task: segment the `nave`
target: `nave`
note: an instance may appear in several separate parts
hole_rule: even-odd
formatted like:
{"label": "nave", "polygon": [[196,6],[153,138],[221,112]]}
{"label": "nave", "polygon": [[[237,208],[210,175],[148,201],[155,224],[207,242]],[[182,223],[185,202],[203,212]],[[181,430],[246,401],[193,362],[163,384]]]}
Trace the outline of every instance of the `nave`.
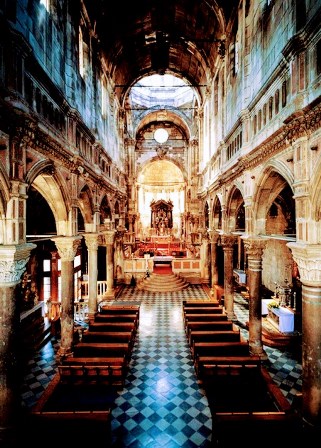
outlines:
{"label": "nave", "polygon": [[[207,297],[201,285],[190,285],[186,290],[173,293],[151,293],[126,286],[116,302],[141,304],[140,322],[124,389],[119,392],[112,410],[112,447],[179,448],[210,447],[211,443],[212,419],[207,399],[196,378],[183,326],[182,313],[182,301],[190,299],[203,299]],[[57,363],[56,358],[59,342],[53,338],[50,343],[43,347],[29,362],[25,373],[22,397],[24,406],[30,408],[35,404],[56,372]],[[265,363],[273,379],[291,404],[296,394],[301,391],[301,366],[292,353],[264,346],[268,359]],[[235,311],[242,334],[247,337],[246,323],[248,319],[248,304],[241,295],[235,294]]]}

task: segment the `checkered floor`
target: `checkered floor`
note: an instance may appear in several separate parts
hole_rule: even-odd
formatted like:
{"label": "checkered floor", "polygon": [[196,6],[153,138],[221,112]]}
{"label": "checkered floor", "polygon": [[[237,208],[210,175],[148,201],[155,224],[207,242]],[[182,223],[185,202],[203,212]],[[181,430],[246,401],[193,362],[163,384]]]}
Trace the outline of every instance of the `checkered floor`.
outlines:
{"label": "checkered floor", "polygon": [[[174,293],[154,293],[137,290],[127,286],[116,301],[141,303],[139,328],[124,389],[118,393],[112,412],[112,447],[179,448],[210,447],[212,421],[207,399],[196,378],[184,331],[182,317],[182,301],[191,298],[207,298],[203,288],[198,285],[190,285],[187,289]],[[23,406],[30,408],[35,404],[56,372],[56,360],[55,356],[60,341],[53,339],[45,346],[29,361],[24,378],[22,397]],[[291,404],[296,393],[301,391],[301,366],[293,354],[268,347],[264,347],[269,359],[265,363],[272,377]],[[242,334],[247,337],[247,332],[245,324],[248,320],[248,304],[240,295],[236,294],[234,308]]]}

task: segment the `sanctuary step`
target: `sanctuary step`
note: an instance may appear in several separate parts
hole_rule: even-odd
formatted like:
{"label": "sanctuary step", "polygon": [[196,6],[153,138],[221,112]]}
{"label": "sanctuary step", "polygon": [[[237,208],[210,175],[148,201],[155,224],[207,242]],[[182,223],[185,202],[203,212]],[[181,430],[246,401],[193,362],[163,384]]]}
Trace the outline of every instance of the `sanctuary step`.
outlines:
{"label": "sanctuary step", "polygon": [[189,283],[177,275],[172,273],[173,274],[167,274],[161,275],[152,273],[149,277],[145,278],[140,284],[139,282],[138,289],[153,292],[171,292],[180,291],[188,287]]}

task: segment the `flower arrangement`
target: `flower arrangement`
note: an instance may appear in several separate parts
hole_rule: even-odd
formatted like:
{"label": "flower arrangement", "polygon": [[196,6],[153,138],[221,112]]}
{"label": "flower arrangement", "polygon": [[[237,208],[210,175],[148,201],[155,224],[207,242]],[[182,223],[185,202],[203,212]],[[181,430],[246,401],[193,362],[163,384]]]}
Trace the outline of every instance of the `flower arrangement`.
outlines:
{"label": "flower arrangement", "polygon": [[272,300],[268,303],[268,307],[271,308],[279,308],[279,303],[277,301],[273,300]]}

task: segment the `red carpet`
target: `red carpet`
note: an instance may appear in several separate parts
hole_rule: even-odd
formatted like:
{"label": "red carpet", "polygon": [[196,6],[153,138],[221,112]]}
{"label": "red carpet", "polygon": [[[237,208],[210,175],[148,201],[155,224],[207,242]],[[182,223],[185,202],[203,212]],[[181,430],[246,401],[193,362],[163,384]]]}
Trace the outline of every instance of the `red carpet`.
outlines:
{"label": "red carpet", "polygon": [[158,274],[166,274],[164,275],[172,274],[172,269],[170,265],[168,264],[156,264],[158,265],[154,265],[154,268],[153,273]]}

